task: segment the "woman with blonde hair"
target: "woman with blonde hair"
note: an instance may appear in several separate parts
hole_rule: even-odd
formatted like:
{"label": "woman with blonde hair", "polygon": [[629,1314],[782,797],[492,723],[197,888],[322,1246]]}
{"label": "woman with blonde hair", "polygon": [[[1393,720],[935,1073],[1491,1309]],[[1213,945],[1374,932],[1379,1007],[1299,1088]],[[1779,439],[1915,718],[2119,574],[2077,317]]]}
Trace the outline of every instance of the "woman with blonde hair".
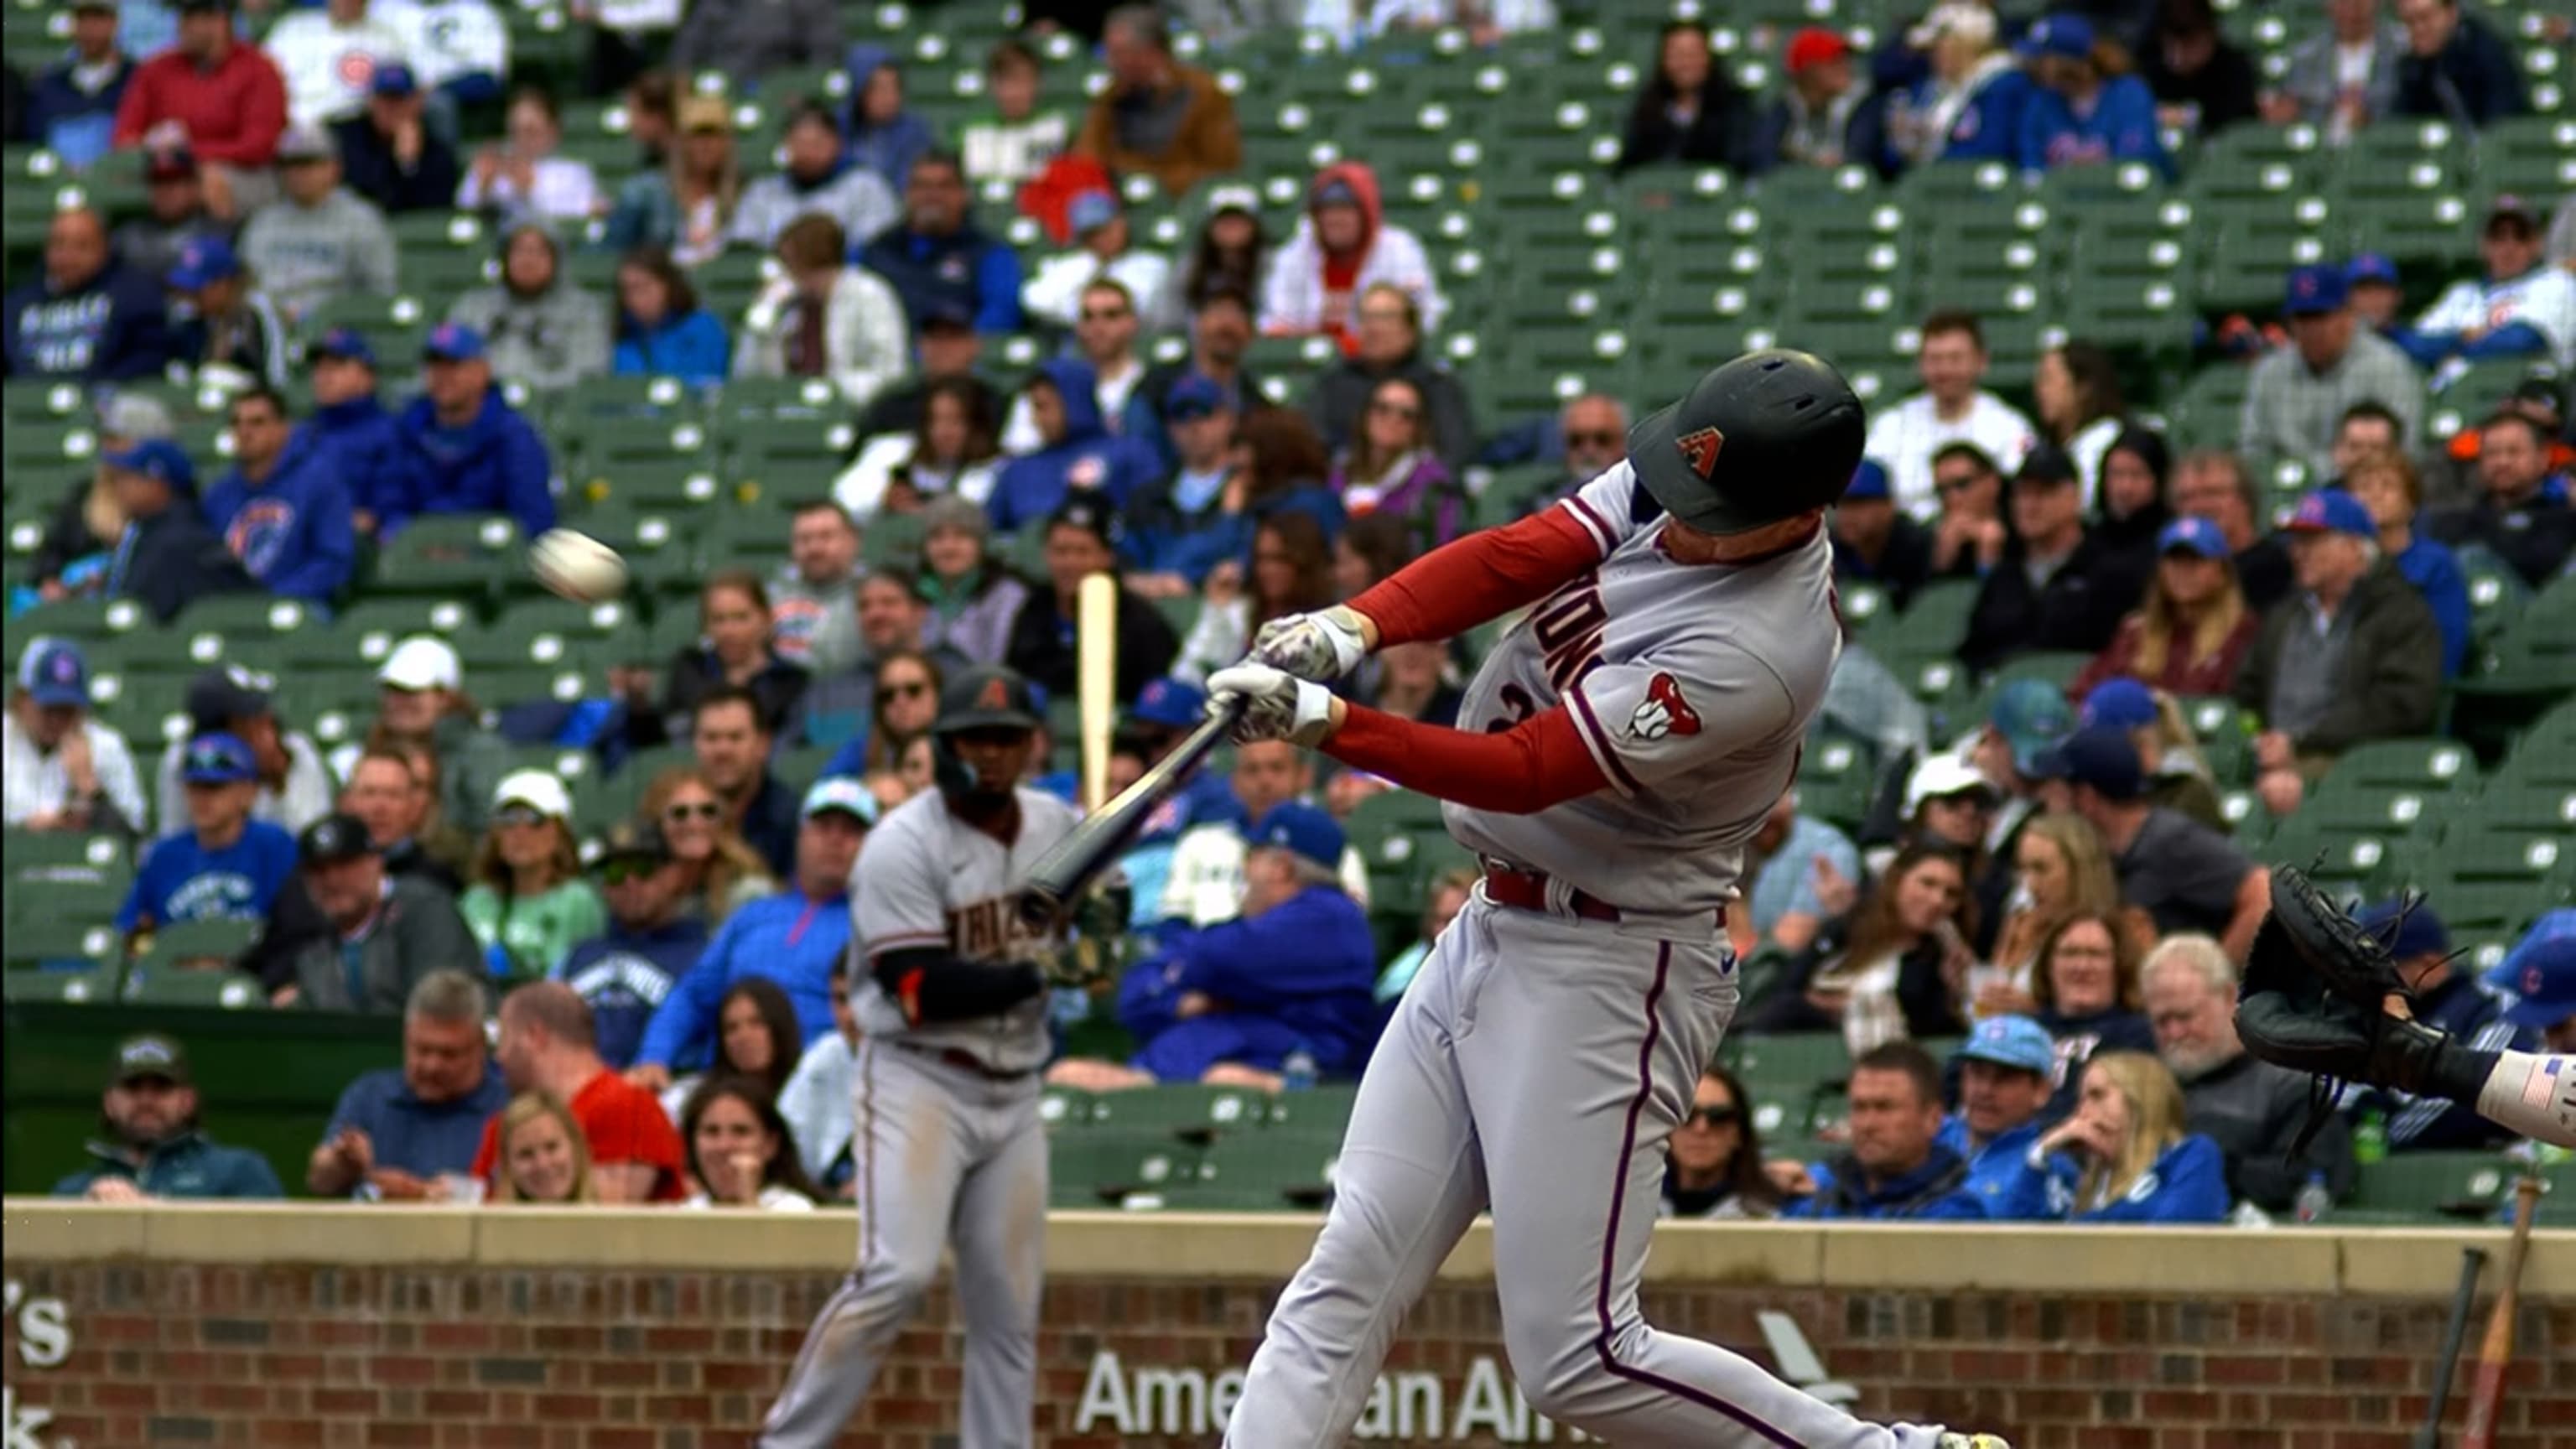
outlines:
{"label": "woman with blonde hair", "polygon": [[722,252],[744,184],[730,107],[720,96],[693,95],[680,102],[677,111],[678,143],[669,148],[663,168],[641,173],[624,183],[607,223],[605,245],[620,252],[646,245],[664,247],[682,267],[695,267]]}
{"label": "woman with blonde hair", "polygon": [[2096,1222],[2221,1223],[2231,1207],[2223,1153],[2209,1137],[2185,1131],[2185,1105],[2177,1080],[2157,1057],[2148,1052],[2116,1051],[2095,1055],[2084,1071],[2079,1102],[2073,1114],[2035,1143],[1999,1218]]}
{"label": "woman with blonde hair", "polygon": [[2114,638],[2068,685],[2069,696],[2080,702],[2107,679],[2130,678],[2176,695],[2226,695],[2260,628],[2260,615],[2247,605],[2224,534],[2206,518],[2186,517],[2169,522],[2156,537],[2157,566],[2140,608],[2124,618]]}
{"label": "woman with blonde hair", "polygon": [[2019,832],[2015,847],[2015,882],[2006,917],[1998,933],[1989,966],[1972,971],[1971,1007],[1976,1017],[2029,1013],[2036,1009],[2033,975],[2044,941],[2075,916],[2116,917],[2121,908],[2117,884],[2105,843],[2089,821],[2071,812],[2053,812],[2031,819]]}
{"label": "woman with blonde hair", "polygon": [[578,1121],[560,1100],[542,1091],[519,1093],[503,1110],[499,1120],[491,1199],[496,1203],[592,1204],[598,1201],[588,1144]]}
{"label": "woman with blonde hair", "polygon": [[476,852],[472,883],[457,905],[485,952],[496,980],[532,981],[545,975],[579,943],[602,933],[608,924],[602,899],[583,871],[570,819],[571,796],[556,775],[540,770],[522,770],[505,777],[495,795],[490,827]]}
{"label": "woman with blonde hair", "polygon": [[702,774],[692,767],[680,766],[665,770],[649,784],[640,802],[641,813],[658,824],[684,879],[684,909],[702,916],[713,930],[740,905],[776,892],[777,884],[763,859],[743,839],[728,818],[720,796]]}

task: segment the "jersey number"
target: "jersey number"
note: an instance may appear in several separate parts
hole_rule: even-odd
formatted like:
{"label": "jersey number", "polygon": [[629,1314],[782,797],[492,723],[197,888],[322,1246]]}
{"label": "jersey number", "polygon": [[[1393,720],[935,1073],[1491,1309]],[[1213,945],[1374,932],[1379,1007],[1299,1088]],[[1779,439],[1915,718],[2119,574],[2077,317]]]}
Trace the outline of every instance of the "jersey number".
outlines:
{"label": "jersey number", "polygon": [[[1600,650],[1608,613],[1594,575],[1586,574],[1540,604],[1529,620],[1532,636],[1542,650],[1550,686],[1560,697],[1600,663]],[[1518,684],[1506,684],[1498,693],[1507,715],[1489,722],[1485,728],[1488,733],[1509,730],[1536,714],[1542,706],[1529,692]]]}

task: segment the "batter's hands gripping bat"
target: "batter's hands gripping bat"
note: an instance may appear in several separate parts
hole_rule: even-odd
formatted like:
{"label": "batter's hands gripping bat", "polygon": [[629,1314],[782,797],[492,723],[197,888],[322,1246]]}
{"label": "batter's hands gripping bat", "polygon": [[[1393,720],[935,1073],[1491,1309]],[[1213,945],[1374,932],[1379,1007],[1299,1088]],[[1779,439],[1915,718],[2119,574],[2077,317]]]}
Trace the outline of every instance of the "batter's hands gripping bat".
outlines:
{"label": "batter's hands gripping bat", "polygon": [[2463,1247],[2460,1277],[2436,1361],[2437,1369],[2426,1416],[2413,1443],[2413,1449],[2440,1449],[2441,1425],[2449,1399],[2455,1367],[2487,1256],[2483,1248]]}
{"label": "batter's hands gripping bat", "polygon": [[2513,1232],[2504,1264],[2502,1282],[2483,1343],[2460,1444],[2461,1449],[2493,1449],[2505,1381],[2513,1355],[2520,1280],[2543,1184],[2537,1173],[2527,1173],[2516,1182]]}
{"label": "batter's hands gripping bat", "polygon": [[1122,856],[1156,808],[1183,786],[1227,736],[1245,707],[1241,698],[1221,698],[1213,713],[1125,791],[1086,818],[1034,865],[1017,901],[1023,921],[1036,928],[1048,927],[1060,920],[1081,894]]}

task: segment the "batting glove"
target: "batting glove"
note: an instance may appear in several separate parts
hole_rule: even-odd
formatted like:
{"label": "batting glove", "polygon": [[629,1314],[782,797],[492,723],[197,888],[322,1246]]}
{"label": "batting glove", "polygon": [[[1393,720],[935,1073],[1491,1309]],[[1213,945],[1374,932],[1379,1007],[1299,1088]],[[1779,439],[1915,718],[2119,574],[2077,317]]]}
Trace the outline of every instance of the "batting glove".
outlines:
{"label": "batting glove", "polygon": [[1211,713],[1221,712],[1230,696],[1242,700],[1245,707],[1230,736],[1237,745],[1282,739],[1309,749],[1320,743],[1330,728],[1332,695],[1322,685],[1296,677],[1263,663],[1245,662],[1219,671],[1208,679]]}
{"label": "batting glove", "polygon": [[1369,653],[1363,636],[1361,616],[1346,606],[1336,606],[1325,610],[1284,616],[1265,623],[1255,638],[1248,660],[1306,680],[1327,682],[1341,678],[1356,668]]}

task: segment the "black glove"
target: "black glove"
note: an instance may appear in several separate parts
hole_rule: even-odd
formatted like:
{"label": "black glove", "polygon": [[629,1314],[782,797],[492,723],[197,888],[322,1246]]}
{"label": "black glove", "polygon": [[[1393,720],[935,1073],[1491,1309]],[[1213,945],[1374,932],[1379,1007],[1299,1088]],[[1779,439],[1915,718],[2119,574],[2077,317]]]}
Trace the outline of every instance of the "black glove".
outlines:
{"label": "black glove", "polygon": [[2388,1014],[2383,1004],[2366,1008],[2328,990],[2278,915],[2267,916],[2254,941],[2240,991],[2235,1027],[2248,1050],[2259,1059],[2315,1077],[2310,1118],[2289,1151],[2293,1160],[2303,1152],[2340,1095],[2340,1082],[2355,1082],[2474,1106],[2484,1082],[2484,1062],[2434,1027]]}

